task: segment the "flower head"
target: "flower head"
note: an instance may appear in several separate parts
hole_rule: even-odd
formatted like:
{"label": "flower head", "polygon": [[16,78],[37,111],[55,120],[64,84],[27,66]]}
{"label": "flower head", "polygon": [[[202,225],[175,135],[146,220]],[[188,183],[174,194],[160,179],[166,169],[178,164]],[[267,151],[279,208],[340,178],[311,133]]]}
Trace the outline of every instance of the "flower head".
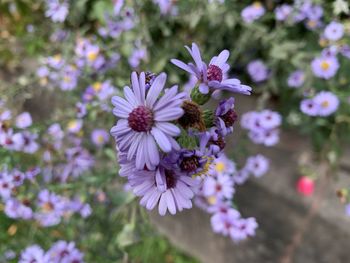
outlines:
{"label": "flower head", "polygon": [[344,34],[344,26],[340,23],[333,21],[331,23],[327,25],[324,31],[324,35],[327,39],[332,41],[336,41],[342,38]]}
{"label": "flower head", "polygon": [[323,56],[321,57],[315,58],[311,63],[311,67],[313,72],[315,76],[320,77],[318,78],[328,79],[332,78],[337,72],[339,67],[339,63],[336,57],[334,56]]}

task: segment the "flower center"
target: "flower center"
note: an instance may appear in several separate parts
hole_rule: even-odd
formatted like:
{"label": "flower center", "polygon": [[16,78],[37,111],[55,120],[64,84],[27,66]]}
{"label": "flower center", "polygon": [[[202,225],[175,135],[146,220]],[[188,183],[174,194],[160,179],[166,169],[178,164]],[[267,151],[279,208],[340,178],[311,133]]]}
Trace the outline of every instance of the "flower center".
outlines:
{"label": "flower center", "polygon": [[153,114],[153,113],[150,109],[145,106],[140,106],[136,108],[129,114],[128,121],[129,127],[133,129],[134,131],[139,132],[146,132],[150,131],[154,123]]}
{"label": "flower center", "polygon": [[237,116],[236,112],[232,109],[229,110],[229,111],[222,116],[221,117],[222,119],[225,123],[226,127],[230,127],[233,126],[233,125],[237,119],[238,116]]}
{"label": "flower center", "polygon": [[329,106],[329,102],[327,101],[323,101],[321,104],[321,105],[323,108],[327,108]]}
{"label": "flower center", "polygon": [[199,106],[195,103],[191,101],[185,101],[182,105],[182,109],[184,110],[184,114],[183,115],[178,121],[181,126],[185,129],[192,127],[192,128],[196,128],[199,130],[205,130],[205,125],[202,116],[202,112]]}
{"label": "flower center", "polygon": [[177,181],[175,175],[175,173],[173,171],[165,169],[165,175],[167,187],[167,189],[174,188],[176,185]]}
{"label": "flower center", "polygon": [[323,61],[322,60],[321,65],[322,70],[328,70],[330,66],[330,65],[327,61]]}
{"label": "flower center", "polygon": [[217,81],[221,82],[223,78],[223,74],[221,68],[215,65],[209,65],[207,72],[207,79],[210,81]]}
{"label": "flower center", "polygon": [[184,157],[181,163],[180,164],[181,169],[187,172],[192,172],[196,171],[199,166],[199,162],[198,157],[194,156],[190,156],[192,157]]}

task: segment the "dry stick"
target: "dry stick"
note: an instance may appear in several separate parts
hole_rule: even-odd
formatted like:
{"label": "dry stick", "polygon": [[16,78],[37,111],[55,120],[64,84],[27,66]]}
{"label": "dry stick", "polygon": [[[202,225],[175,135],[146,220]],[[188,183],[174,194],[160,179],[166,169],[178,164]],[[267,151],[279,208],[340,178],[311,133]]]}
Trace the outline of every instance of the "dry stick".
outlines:
{"label": "dry stick", "polygon": [[328,173],[328,168],[327,164],[322,166],[321,167],[321,176],[322,174],[319,191],[316,193],[315,197],[312,202],[311,206],[307,215],[304,219],[300,227],[295,233],[290,244],[286,248],[285,252],[281,258],[279,262],[282,263],[291,263],[296,249],[297,249],[303,239],[305,232],[319,209],[320,203],[322,199],[326,189],[327,183],[329,178]]}

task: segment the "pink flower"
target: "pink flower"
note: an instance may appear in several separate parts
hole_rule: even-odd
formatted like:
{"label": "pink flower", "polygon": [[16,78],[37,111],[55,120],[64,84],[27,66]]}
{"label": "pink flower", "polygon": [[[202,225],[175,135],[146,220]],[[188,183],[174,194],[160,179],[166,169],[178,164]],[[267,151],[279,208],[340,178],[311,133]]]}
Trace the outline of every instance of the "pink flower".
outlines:
{"label": "pink flower", "polygon": [[305,196],[309,196],[313,194],[314,190],[314,180],[311,179],[311,178],[304,176],[303,176],[298,180],[297,185],[297,191],[301,194]]}

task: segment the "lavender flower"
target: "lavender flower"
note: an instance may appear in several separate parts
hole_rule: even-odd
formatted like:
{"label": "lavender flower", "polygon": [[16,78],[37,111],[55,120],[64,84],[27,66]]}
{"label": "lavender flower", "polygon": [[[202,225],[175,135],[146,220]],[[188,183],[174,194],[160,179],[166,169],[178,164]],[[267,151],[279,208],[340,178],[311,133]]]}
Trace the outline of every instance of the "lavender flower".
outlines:
{"label": "lavender flower", "polygon": [[82,263],[83,261],[83,254],[75,247],[75,243],[73,242],[68,242],[61,240],[53,244],[53,246],[48,250],[47,255],[49,257],[50,263],[60,263],[67,262]]}
{"label": "lavender flower", "polygon": [[215,112],[216,120],[216,125],[223,136],[225,136],[228,134],[233,132],[233,125],[237,119],[238,117],[236,113],[233,108],[234,108],[234,99],[232,96],[231,98],[220,101],[220,102]]}
{"label": "lavender flower", "polygon": [[332,41],[336,41],[342,38],[344,34],[344,26],[340,23],[333,21],[331,23],[327,25],[324,31],[324,35],[328,40]]}
{"label": "lavender flower", "polygon": [[245,169],[251,173],[256,177],[260,177],[265,174],[266,174],[269,168],[269,161],[267,158],[260,154],[257,154],[259,155],[249,157],[247,160],[245,167]]}
{"label": "lavender flower", "polygon": [[184,70],[190,74],[196,77],[199,82],[199,91],[203,94],[207,94],[216,90],[226,90],[231,92],[235,92],[244,94],[249,95],[251,91],[251,88],[245,85],[242,85],[238,79],[232,78],[228,79],[224,79],[225,74],[229,71],[230,67],[227,63],[227,60],[229,56],[229,50],[223,50],[218,56],[214,56],[211,60],[208,66],[202,61],[200,52],[197,45],[194,43],[192,43],[192,48],[185,46],[188,51],[192,57],[195,63],[195,65],[191,63],[186,64],[181,61],[176,59],[172,59],[171,62],[178,67]]}
{"label": "lavender flower", "polygon": [[33,214],[33,212],[31,208],[26,205],[22,203],[18,200],[13,198],[9,198],[11,199],[6,200],[5,207],[4,211],[6,215],[10,218],[17,219],[21,219],[28,220],[32,218]]}
{"label": "lavender flower", "polygon": [[276,20],[280,21],[284,21],[288,19],[288,18],[292,12],[293,11],[293,7],[291,5],[285,4],[283,4],[275,8],[275,14]]}
{"label": "lavender flower", "polygon": [[215,196],[220,199],[226,198],[228,199],[232,199],[234,192],[234,186],[233,188],[234,183],[231,176],[224,174],[217,174],[216,177],[210,176],[209,176],[204,179],[203,186],[203,192],[206,197]]}
{"label": "lavender flower", "polygon": [[300,106],[300,110],[305,114],[306,114],[310,116],[317,116],[319,111],[319,105],[315,103],[316,102],[312,99],[304,99],[303,101],[302,99]]}
{"label": "lavender flower", "polygon": [[256,60],[252,61],[248,64],[247,69],[248,72],[253,81],[257,83],[260,82],[267,80],[269,76],[269,70],[262,60]]}
{"label": "lavender flower", "polygon": [[145,84],[145,73],[141,73],[139,77],[134,71],[131,77],[133,91],[128,87],[124,87],[124,94],[126,99],[116,96],[112,98],[112,102],[115,107],[113,111],[114,115],[120,118],[116,125],[111,129],[111,133],[115,138],[120,151],[127,152],[128,161],[136,156],[136,168],[143,169],[145,165],[150,169],[154,169],[155,166],[159,164],[159,154],[158,145],[163,152],[169,152],[173,149],[180,149],[177,143],[172,137],[180,135],[180,128],[169,122],[177,119],[183,115],[183,110],[181,107],[185,93],[178,93],[178,87],[174,86],[165,92],[161,98],[158,98],[164,87],[166,79],[166,73],[160,74],[154,81],[146,95]]}
{"label": "lavender flower", "polygon": [[92,133],[91,134],[91,139],[92,141],[95,145],[100,147],[104,145],[108,142],[109,138],[109,135],[107,131],[103,129],[94,129]]}
{"label": "lavender flower", "polygon": [[300,70],[296,70],[290,74],[288,78],[287,83],[289,87],[297,88],[301,87],[304,83],[305,79],[305,75],[304,71]]}
{"label": "lavender flower", "polygon": [[47,9],[45,13],[46,17],[50,17],[53,22],[64,22],[68,14],[68,5],[67,1],[63,1],[61,4],[59,0],[47,0]]}
{"label": "lavender flower", "polygon": [[16,117],[16,124],[17,128],[24,129],[30,127],[32,124],[32,119],[30,113],[26,112],[24,112],[22,113]]}
{"label": "lavender flower", "polygon": [[243,21],[249,24],[263,16],[265,13],[265,9],[261,3],[259,2],[254,2],[254,3],[244,8],[241,13],[241,18],[242,16]]}
{"label": "lavender flower", "polygon": [[332,114],[337,110],[339,105],[339,101],[338,97],[331,92],[323,91],[321,92],[319,92],[314,98],[315,103],[319,106],[318,116],[328,116]]}
{"label": "lavender flower", "polygon": [[332,56],[323,56],[321,57],[316,58],[312,61],[311,66],[312,70],[315,76],[320,77],[318,78],[328,79],[332,78],[337,73],[339,66],[339,64],[337,58]]}
{"label": "lavender flower", "polygon": [[49,262],[49,258],[48,257],[45,253],[43,249],[37,245],[33,245],[28,247],[23,251],[22,250],[21,254],[20,258],[18,262],[21,263],[34,263],[32,262],[39,263],[45,263]]}

